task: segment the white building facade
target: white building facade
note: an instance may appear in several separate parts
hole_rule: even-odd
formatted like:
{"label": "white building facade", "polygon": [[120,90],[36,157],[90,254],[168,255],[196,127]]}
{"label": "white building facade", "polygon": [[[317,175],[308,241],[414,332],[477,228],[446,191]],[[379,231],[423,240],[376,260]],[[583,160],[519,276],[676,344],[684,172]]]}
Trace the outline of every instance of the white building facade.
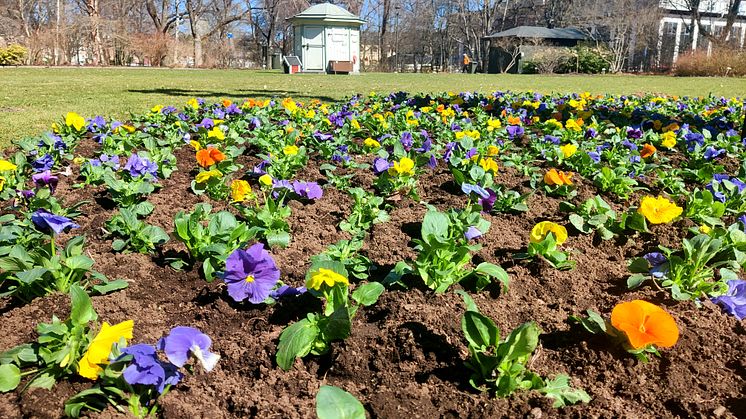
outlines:
{"label": "white building facade", "polygon": [[[701,34],[699,26],[692,18],[689,0],[660,0],[660,6],[664,11],[664,17],[660,20],[658,36],[658,65],[663,67],[673,65],[681,54],[696,50],[705,51],[709,54],[712,50],[712,43]],[[702,25],[707,31],[717,36],[721,34],[726,25],[726,17],[731,0],[701,0],[699,8]],[[741,5],[738,15],[730,31],[726,36],[726,43],[733,48],[744,48],[746,37],[746,0]]]}
{"label": "white building facade", "polygon": [[364,22],[359,17],[340,7],[329,3],[313,5],[301,13],[290,18],[293,25],[294,42],[293,47],[294,54],[300,58],[303,72],[319,73],[330,71],[330,61],[352,62],[352,72],[357,73],[360,69],[360,27]]}

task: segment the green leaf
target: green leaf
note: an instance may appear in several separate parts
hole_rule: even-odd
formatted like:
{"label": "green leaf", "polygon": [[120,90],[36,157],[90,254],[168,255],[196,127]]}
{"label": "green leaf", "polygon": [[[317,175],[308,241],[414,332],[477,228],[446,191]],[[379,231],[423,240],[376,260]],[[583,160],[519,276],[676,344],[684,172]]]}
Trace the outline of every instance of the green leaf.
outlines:
{"label": "green leaf", "polygon": [[283,231],[268,231],[266,234],[266,239],[268,244],[270,248],[286,248],[289,244],[291,239],[290,235],[287,231]]}
{"label": "green leaf", "polygon": [[492,320],[478,312],[472,311],[466,311],[463,316],[461,321],[462,329],[470,347],[472,347],[483,350],[491,346],[497,346],[499,339],[499,330]]}
{"label": "green leaf", "polygon": [[577,214],[574,214],[574,213],[569,215],[569,220],[572,225],[579,231],[583,233],[588,233],[589,229],[584,226],[585,222],[583,218]]}
{"label": "green leaf", "polygon": [[94,285],[91,288],[94,293],[99,295],[103,295],[119,290],[127,288],[129,284],[126,280],[121,279],[117,279],[112,281],[106,280],[100,284]]}
{"label": "green leaf", "polygon": [[606,322],[601,315],[593,310],[589,309],[586,311],[588,315],[587,317],[577,316],[570,316],[569,319],[578,323],[585,328],[589,332],[594,334],[602,332],[606,332],[607,327]]}
{"label": "green leaf", "polygon": [[35,281],[41,278],[45,274],[50,271],[48,269],[39,267],[37,267],[32,269],[16,273],[16,277],[24,284],[30,284]]}
{"label": "green leaf", "polygon": [[29,388],[41,388],[49,390],[53,387],[56,382],[56,380],[54,376],[47,372],[44,372],[32,380],[28,385]]}
{"label": "green leaf", "polygon": [[97,314],[94,309],[90,298],[84,289],[76,284],[70,286],[71,307],[71,313],[70,318],[74,325],[87,325],[89,322],[97,319]]}
{"label": "green leaf", "polygon": [[562,374],[555,376],[555,379],[547,381],[545,387],[538,390],[547,397],[554,399],[553,407],[558,408],[578,403],[579,402],[587,403],[591,401],[591,397],[584,390],[572,388],[569,384],[569,376]]}
{"label": "green leaf", "polygon": [[447,215],[439,211],[429,210],[426,214],[422,223],[421,232],[422,238],[426,243],[431,244],[431,240],[442,243],[446,242],[448,237],[448,231],[450,223],[449,219]]}
{"label": "green leaf", "polygon": [[640,257],[634,259],[629,263],[628,268],[632,273],[644,273],[642,274],[648,273],[650,269],[650,265],[647,259],[643,258],[644,257]]}
{"label": "green leaf", "polygon": [[541,331],[535,322],[529,322],[521,325],[512,331],[505,341],[500,347],[500,351],[503,358],[503,362],[510,361],[529,355],[533,352],[538,344],[538,338]]}
{"label": "green leaf", "polygon": [[352,293],[352,297],[355,301],[364,306],[369,306],[375,303],[378,299],[385,289],[383,285],[377,282],[370,282],[360,286]]}
{"label": "green leaf", "polygon": [[67,258],[64,262],[66,266],[72,270],[80,270],[87,271],[91,269],[94,263],[92,259],[86,256],[82,255],[72,256]]}
{"label": "green leaf", "polygon": [[322,319],[320,322],[320,331],[324,341],[329,342],[335,340],[342,340],[348,337],[351,332],[351,321],[349,308],[343,305],[339,307],[327,317]]}
{"label": "green leaf", "polygon": [[507,289],[509,282],[509,277],[506,271],[501,267],[497,265],[485,262],[478,264],[475,270],[476,273],[486,275],[496,279],[502,283],[505,289]]}
{"label": "green leaf", "polygon": [[456,294],[460,295],[462,298],[466,307],[467,311],[471,311],[479,313],[479,311],[478,307],[472,298],[469,294],[462,290],[455,290]]}
{"label": "green leaf", "polygon": [[281,334],[279,339],[278,350],[276,357],[277,363],[283,370],[288,371],[291,367],[296,357],[303,357],[311,351],[314,342],[320,333],[318,326],[307,319],[303,319],[287,327]]}
{"label": "green leaf", "polygon": [[633,289],[639,287],[647,278],[648,277],[644,275],[639,273],[637,273],[630,276],[627,281],[627,285],[629,289]]}
{"label": "green leaf", "polygon": [[349,393],[337,387],[324,385],[320,388],[316,398],[316,411],[319,419],[366,419],[365,410],[362,404],[353,396]]}
{"label": "green leaf", "polygon": [[20,370],[16,365],[12,364],[5,364],[0,366],[0,392],[6,392],[14,390],[20,382],[21,378],[21,374]]}

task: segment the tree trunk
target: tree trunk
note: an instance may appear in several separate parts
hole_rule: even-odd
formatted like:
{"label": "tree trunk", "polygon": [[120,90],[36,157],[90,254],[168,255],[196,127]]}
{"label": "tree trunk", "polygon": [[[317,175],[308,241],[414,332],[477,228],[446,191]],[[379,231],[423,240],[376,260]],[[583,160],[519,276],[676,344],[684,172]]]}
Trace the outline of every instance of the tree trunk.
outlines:
{"label": "tree trunk", "polygon": [[201,67],[203,64],[202,39],[201,36],[193,32],[194,61],[194,67]]}

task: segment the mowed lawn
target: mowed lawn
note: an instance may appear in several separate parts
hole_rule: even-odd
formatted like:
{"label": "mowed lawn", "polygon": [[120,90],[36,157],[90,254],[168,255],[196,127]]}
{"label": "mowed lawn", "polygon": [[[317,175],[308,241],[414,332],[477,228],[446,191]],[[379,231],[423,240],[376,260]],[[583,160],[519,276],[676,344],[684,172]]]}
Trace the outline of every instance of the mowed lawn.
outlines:
{"label": "mowed lawn", "polygon": [[368,73],[353,76],[337,75],[287,75],[274,71],[153,69],[139,68],[22,68],[0,68],[0,148],[8,146],[13,139],[39,134],[49,129],[51,123],[70,110],[88,117],[99,115],[125,119],[130,112],[143,112],[155,105],[182,105],[191,97],[201,97],[207,100],[279,97],[290,96],[302,101],[311,98],[334,101],[359,93],[403,91],[414,92],[474,91],[487,92],[498,90],[535,91],[544,93],[589,91],[595,94],[619,94],[652,93],[674,95],[704,96],[710,94],[721,96],[746,95],[746,78],[679,78],[663,76],[581,75],[400,74]]}

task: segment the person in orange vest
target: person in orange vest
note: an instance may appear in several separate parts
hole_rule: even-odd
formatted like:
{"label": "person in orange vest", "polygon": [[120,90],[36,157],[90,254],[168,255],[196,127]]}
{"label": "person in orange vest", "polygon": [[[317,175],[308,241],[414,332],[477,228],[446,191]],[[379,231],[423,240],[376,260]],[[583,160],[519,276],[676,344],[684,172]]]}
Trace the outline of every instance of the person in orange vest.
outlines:
{"label": "person in orange vest", "polygon": [[462,69],[462,73],[468,73],[469,71],[469,65],[471,62],[470,57],[465,53],[463,54],[462,65],[463,63]]}

